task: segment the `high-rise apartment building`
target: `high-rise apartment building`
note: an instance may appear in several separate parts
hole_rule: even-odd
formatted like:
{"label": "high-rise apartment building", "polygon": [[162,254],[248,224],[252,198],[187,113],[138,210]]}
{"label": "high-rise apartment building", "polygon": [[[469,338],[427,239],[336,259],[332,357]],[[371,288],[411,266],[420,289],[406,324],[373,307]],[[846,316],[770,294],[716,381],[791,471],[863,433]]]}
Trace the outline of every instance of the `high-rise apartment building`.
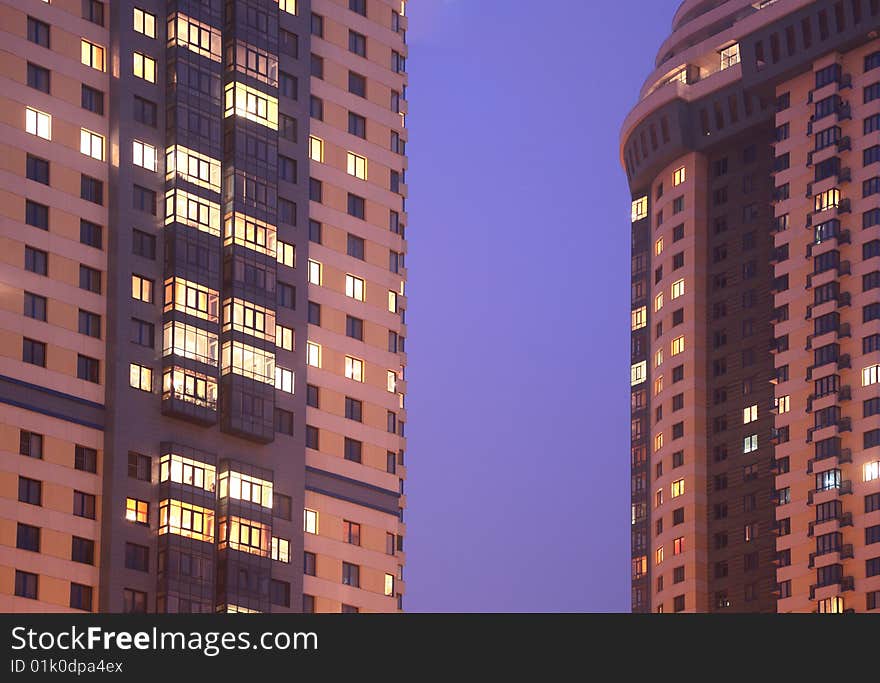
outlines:
{"label": "high-rise apartment building", "polygon": [[880,609],[880,38],[880,0],[685,0],[674,15],[672,35],[661,45],[656,63],[621,131],[621,158],[632,194],[631,462],[632,466],[632,610],[639,612],[859,612]]}
{"label": "high-rise apartment building", "polygon": [[402,0],[1,0],[0,5],[0,319],[0,611],[203,612],[341,612],[401,610],[404,587],[405,266],[406,18]]}

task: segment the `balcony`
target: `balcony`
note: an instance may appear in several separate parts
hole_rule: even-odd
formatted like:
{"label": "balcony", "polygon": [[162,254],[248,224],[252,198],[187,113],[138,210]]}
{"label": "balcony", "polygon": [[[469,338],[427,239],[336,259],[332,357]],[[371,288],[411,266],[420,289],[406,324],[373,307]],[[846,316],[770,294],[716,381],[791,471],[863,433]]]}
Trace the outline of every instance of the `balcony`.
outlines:
{"label": "balcony", "polygon": [[805,319],[810,320],[813,316],[813,312],[816,307],[819,307],[824,305],[831,301],[837,302],[833,309],[837,309],[851,305],[851,295],[847,292],[839,292],[835,297],[819,303],[811,304],[807,306]]}
{"label": "balcony", "polygon": [[837,149],[839,152],[851,150],[852,146],[851,142],[851,138],[848,136],[844,136],[838,141],[837,145]]}
{"label": "balcony", "polygon": [[837,497],[845,495],[851,495],[853,491],[852,480],[845,480],[841,482],[839,487],[832,487],[824,489],[820,489],[810,490],[807,497],[808,505],[814,504],[815,497],[821,494],[830,492],[835,494]]}
{"label": "balcony", "polygon": [[839,548],[821,553],[816,552],[809,555],[808,568],[815,568],[815,559],[818,557],[824,557],[829,555],[836,556],[832,559],[838,560],[854,558],[854,550],[852,544],[842,544]]}
{"label": "balcony", "polygon": [[810,586],[810,600],[814,600],[816,597],[816,593],[819,589],[837,585],[840,585],[840,592],[854,591],[854,577],[850,576],[842,576],[839,581],[834,581],[824,584],[815,584]]}
{"label": "balcony", "polygon": [[830,424],[809,428],[807,432],[806,442],[811,443],[815,432],[821,432],[824,430],[834,430],[829,432],[829,434],[821,434],[821,438],[826,438],[832,434],[838,434],[845,432],[852,431],[851,418],[847,417],[841,417],[837,422]]}
{"label": "balcony", "polygon": [[851,212],[851,201],[847,198],[842,198],[839,202],[836,213],[840,215]]}
{"label": "balcony", "polygon": [[852,451],[848,448],[842,448],[839,454],[828,456],[824,458],[813,458],[807,461],[807,473],[812,474],[814,469],[813,466],[814,462],[822,461],[832,459],[836,459],[838,464],[846,464],[852,462]]}
{"label": "balcony", "polygon": [[809,258],[813,256],[813,252],[816,247],[823,246],[827,244],[845,245],[851,243],[851,234],[849,230],[838,230],[825,235],[823,239],[810,242],[806,247],[806,257]]}
{"label": "balcony", "polygon": [[837,340],[851,337],[851,329],[849,323],[841,323],[836,329],[832,329],[818,334],[812,334],[807,337],[806,341],[805,350],[811,350],[813,347],[813,340],[819,337],[823,337],[830,334],[834,333],[834,340]]}
{"label": "balcony", "polygon": [[834,273],[838,277],[851,274],[851,263],[847,260],[843,260],[835,267],[830,268],[821,271],[808,274],[806,280],[806,288],[809,289],[813,287],[813,279],[830,272]]}
{"label": "balcony", "polygon": [[807,399],[806,412],[809,413],[813,412],[813,405],[815,402],[824,398],[834,397],[834,402],[839,402],[851,400],[851,387],[848,385],[843,385],[836,391],[824,394],[821,396],[817,397],[811,394]]}

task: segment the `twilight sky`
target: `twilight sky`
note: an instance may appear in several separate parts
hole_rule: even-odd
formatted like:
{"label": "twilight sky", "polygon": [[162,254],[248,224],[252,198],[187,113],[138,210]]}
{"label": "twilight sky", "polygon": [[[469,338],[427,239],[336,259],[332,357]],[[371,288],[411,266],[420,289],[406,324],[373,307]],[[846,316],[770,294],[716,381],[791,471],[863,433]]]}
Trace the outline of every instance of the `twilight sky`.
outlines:
{"label": "twilight sky", "polygon": [[567,0],[544,3],[504,0],[415,0],[409,4],[409,248],[408,366],[407,596],[407,611],[629,611],[629,452],[628,418],[629,196],[618,158],[618,132],[669,28],[679,0],[617,0],[613,3]]}

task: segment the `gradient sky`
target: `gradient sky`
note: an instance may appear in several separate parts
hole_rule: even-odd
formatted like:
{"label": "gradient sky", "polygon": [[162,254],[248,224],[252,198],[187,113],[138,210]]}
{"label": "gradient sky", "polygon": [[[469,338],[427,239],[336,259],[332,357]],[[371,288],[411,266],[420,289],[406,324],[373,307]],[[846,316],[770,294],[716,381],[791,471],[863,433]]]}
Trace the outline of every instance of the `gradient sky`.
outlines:
{"label": "gradient sky", "polygon": [[679,0],[617,0],[613,3],[567,0],[544,3],[504,0],[413,0],[409,5],[409,219],[408,396],[406,609],[412,611],[629,611],[629,359],[629,193],[618,159],[618,131],[669,28]]}

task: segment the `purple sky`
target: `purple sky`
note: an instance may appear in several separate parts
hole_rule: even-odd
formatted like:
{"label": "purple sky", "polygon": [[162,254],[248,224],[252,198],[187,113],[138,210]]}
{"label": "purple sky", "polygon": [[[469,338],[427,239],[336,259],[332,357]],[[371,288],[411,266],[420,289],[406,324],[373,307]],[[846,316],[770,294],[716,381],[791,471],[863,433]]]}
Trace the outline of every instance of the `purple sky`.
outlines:
{"label": "purple sky", "polygon": [[629,196],[618,158],[618,131],[669,27],[679,0],[624,0],[603,4],[573,0],[542,3],[502,0],[416,0],[409,5],[409,250],[408,371],[407,592],[404,608],[413,611],[629,611],[628,346]]}

